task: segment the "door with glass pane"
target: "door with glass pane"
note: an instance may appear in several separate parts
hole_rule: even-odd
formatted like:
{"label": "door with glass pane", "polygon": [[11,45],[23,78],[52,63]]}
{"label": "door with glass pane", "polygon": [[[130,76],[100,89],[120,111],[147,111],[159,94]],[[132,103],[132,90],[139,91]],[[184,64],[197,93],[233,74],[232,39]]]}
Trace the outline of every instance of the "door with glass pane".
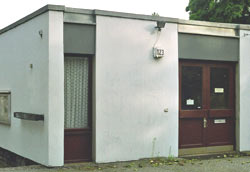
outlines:
{"label": "door with glass pane", "polygon": [[230,145],[232,149],[234,145],[234,93],[234,64],[221,62],[219,63],[211,62],[181,61],[179,67],[180,89],[179,134],[179,149],[218,146]]}
{"label": "door with glass pane", "polygon": [[66,56],[64,63],[64,99],[65,105],[64,124],[65,128],[64,149],[64,156],[65,162],[87,161],[91,160],[92,152],[92,141],[91,118],[91,109],[90,102],[91,94],[90,85],[91,81],[90,70],[90,58],[86,57]]}

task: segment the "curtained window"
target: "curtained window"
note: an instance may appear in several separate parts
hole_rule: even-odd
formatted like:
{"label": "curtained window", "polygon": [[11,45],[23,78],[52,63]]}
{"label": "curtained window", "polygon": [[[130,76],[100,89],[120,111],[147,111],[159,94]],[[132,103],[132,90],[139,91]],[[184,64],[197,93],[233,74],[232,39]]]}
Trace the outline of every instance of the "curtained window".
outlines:
{"label": "curtained window", "polygon": [[89,85],[89,59],[85,57],[65,57],[64,72],[65,81],[64,82],[65,84],[64,89],[65,101],[65,118],[64,122],[65,128],[85,128],[89,127],[88,124],[88,113]]}

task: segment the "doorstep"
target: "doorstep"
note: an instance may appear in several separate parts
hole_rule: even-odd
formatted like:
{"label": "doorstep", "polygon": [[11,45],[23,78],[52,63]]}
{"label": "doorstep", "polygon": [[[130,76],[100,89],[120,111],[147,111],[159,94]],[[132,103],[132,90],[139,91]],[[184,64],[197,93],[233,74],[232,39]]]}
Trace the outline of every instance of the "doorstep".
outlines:
{"label": "doorstep", "polygon": [[194,155],[210,154],[217,153],[230,152],[234,151],[234,146],[232,145],[225,145],[223,146],[215,146],[203,147],[189,148],[179,149],[179,156]]}
{"label": "doorstep", "polygon": [[240,152],[234,151],[228,151],[230,152],[225,152],[213,153],[203,154],[187,155],[180,156],[179,158],[188,159],[196,159],[201,160],[216,159],[231,157],[249,156],[250,154],[250,152],[248,155]]}

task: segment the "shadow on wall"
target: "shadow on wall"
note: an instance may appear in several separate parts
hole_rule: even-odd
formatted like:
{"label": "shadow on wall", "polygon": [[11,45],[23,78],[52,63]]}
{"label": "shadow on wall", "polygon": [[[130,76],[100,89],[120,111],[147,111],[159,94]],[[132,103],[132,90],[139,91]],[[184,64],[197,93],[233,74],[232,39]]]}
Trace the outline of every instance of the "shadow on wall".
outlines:
{"label": "shadow on wall", "polygon": [[20,156],[16,154],[2,148],[0,148],[0,168],[9,167],[11,167],[24,166],[38,164],[34,162],[33,161]]}

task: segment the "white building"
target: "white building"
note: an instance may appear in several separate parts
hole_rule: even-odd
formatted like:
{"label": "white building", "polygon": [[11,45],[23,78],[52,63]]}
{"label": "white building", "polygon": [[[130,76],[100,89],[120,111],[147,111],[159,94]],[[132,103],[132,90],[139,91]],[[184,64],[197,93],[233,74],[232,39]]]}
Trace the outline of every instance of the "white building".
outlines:
{"label": "white building", "polygon": [[170,18],[104,11],[69,8],[62,6],[48,5],[44,7],[0,31],[0,147],[26,158],[47,166],[62,166],[66,162],[84,161],[89,160],[97,162],[108,162],[132,160],[161,156],[165,157],[172,156],[229,151],[250,151],[250,105],[250,67],[250,25],[227,24],[182,20]]}

